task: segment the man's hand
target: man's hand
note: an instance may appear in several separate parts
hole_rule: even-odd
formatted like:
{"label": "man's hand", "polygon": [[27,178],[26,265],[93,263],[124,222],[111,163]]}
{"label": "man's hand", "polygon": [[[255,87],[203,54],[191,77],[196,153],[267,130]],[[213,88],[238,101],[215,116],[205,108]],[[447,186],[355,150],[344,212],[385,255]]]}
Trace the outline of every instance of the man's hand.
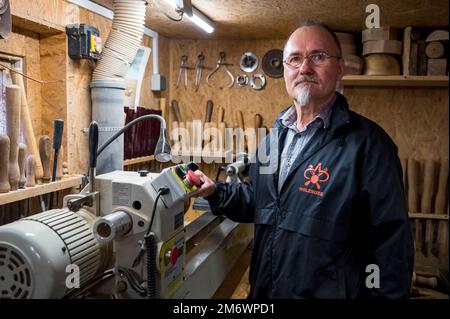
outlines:
{"label": "man's hand", "polygon": [[196,197],[203,197],[203,198],[207,197],[211,195],[215,192],[216,189],[215,182],[212,180],[202,172],[199,170],[198,170],[194,172],[198,176],[203,178],[205,182],[201,187]]}

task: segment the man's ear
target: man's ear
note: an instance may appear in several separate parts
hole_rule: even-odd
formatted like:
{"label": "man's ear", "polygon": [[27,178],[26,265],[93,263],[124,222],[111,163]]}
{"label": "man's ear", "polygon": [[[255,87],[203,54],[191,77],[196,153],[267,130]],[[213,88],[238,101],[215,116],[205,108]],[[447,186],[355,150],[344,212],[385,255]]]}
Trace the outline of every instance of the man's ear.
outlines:
{"label": "man's ear", "polygon": [[341,80],[344,74],[345,69],[345,65],[344,58],[341,58],[337,61],[339,61],[339,72],[338,76],[339,80]]}

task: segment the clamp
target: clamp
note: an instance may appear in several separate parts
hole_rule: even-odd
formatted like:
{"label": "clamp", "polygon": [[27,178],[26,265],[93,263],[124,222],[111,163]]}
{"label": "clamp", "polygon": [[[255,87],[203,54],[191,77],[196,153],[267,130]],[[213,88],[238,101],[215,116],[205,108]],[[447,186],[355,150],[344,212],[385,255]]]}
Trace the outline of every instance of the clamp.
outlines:
{"label": "clamp", "polygon": [[226,63],[225,58],[226,54],[223,51],[219,53],[220,58],[217,63],[215,68],[214,68],[212,72],[210,72],[206,78],[206,81],[209,86],[210,86],[209,79],[210,81],[211,76],[217,72],[221,66],[224,66],[225,70],[227,74],[230,78],[231,79],[230,83],[228,87],[231,88],[233,85],[235,80],[233,75],[228,68],[228,65],[233,65],[231,64]]}
{"label": "clamp", "polygon": [[184,54],[181,58],[181,59],[178,76],[176,84],[176,88],[180,87],[179,86],[179,84],[181,77],[181,75],[184,71],[184,85],[186,89],[187,87],[187,70],[188,68],[187,63],[188,57],[185,55]]}
{"label": "clamp", "polygon": [[198,63],[196,68],[195,85],[195,91],[197,91],[199,87],[201,79],[202,74],[202,70],[204,67],[205,69],[204,64],[205,57],[203,53],[200,53],[198,56]]}

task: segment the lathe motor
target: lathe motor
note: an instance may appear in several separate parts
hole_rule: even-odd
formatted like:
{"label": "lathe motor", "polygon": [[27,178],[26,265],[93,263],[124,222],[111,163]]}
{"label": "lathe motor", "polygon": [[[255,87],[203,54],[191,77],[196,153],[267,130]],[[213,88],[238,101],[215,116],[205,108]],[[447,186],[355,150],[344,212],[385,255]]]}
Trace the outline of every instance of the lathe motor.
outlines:
{"label": "lathe motor", "polygon": [[115,171],[96,177],[95,192],[88,192],[88,185],[78,195],[69,195],[64,198],[64,208],[50,210],[0,227],[0,298],[51,298],[74,297],[85,288],[102,289],[98,284],[107,276],[114,277],[112,291],[117,298],[137,298],[142,297],[169,298],[183,281],[185,262],[185,230],[184,225],[185,201],[196,193],[203,182],[194,172],[198,167],[194,162],[167,168],[160,173]]}

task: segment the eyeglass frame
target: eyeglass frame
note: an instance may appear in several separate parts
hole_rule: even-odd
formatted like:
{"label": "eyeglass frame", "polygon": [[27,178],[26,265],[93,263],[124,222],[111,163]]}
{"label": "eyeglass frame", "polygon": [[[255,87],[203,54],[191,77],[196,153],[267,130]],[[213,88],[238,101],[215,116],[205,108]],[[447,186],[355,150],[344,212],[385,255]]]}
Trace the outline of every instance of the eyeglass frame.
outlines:
{"label": "eyeglass frame", "polygon": [[[325,64],[319,64],[319,65],[311,61],[310,57],[316,55],[324,55],[326,59],[335,58],[340,59],[343,57],[341,56],[334,56],[330,55],[325,52],[321,51],[316,51],[318,52],[314,52],[306,56],[307,57],[300,55],[293,55],[283,60],[283,64],[284,62],[289,68],[294,70],[300,68],[303,64],[306,59],[310,65],[317,66],[321,66]],[[301,62],[298,66],[294,66],[287,62],[287,59],[292,57],[295,56],[302,57],[303,60]]]}

